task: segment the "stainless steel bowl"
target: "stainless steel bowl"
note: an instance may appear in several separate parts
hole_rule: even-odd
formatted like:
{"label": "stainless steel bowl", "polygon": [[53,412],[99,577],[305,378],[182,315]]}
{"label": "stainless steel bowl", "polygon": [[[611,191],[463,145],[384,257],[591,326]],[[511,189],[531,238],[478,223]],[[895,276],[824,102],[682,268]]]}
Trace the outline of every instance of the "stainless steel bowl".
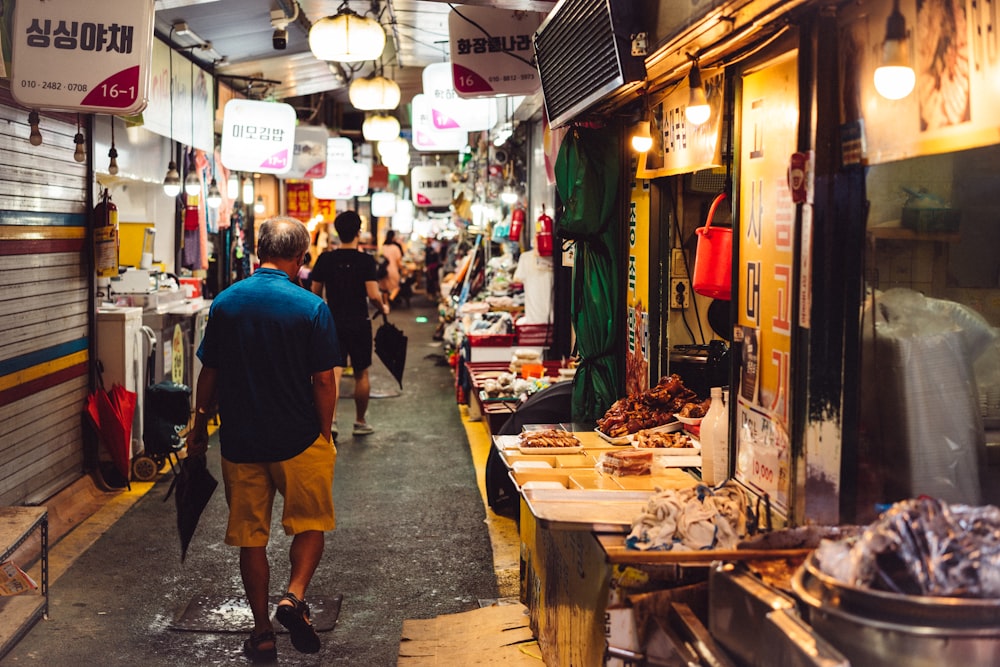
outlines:
{"label": "stainless steel bowl", "polygon": [[993,600],[899,595],[847,585],[823,573],[812,554],[792,578],[793,591],[804,604],[811,626],[855,665],[876,667],[905,665],[909,667],[937,667],[954,665],[991,667],[1000,663],[1000,600]]}

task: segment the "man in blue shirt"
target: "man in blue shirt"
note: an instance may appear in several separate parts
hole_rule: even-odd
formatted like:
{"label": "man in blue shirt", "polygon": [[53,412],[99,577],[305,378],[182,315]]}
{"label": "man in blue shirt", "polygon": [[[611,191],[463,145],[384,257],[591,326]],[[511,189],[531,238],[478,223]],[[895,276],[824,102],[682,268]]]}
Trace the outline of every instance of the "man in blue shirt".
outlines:
{"label": "man in blue shirt", "polygon": [[266,551],[275,491],[284,497],[282,524],[287,535],[294,535],[290,549],[291,570],[288,585],[275,615],[288,629],[295,649],[314,654],[321,646],[311,622],[304,595],[324,551],[324,532],[335,528],[332,487],[336,453],[330,429],[337,396],[333,368],[342,363],[335,327],[327,303],[293,282],[310,244],[310,234],[299,220],[277,217],[261,224],[257,251],[262,265],[253,275],[223,290],[212,303],[205,333],[198,355],[204,365],[198,379],[195,421],[187,440],[188,456],[204,456],[208,442],[207,421],[217,403],[219,413],[222,471],[230,514],[224,542],[240,548],[240,571],[255,625],[243,651],[253,662],[274,661],[278,655],[268,607],[270,569]]}

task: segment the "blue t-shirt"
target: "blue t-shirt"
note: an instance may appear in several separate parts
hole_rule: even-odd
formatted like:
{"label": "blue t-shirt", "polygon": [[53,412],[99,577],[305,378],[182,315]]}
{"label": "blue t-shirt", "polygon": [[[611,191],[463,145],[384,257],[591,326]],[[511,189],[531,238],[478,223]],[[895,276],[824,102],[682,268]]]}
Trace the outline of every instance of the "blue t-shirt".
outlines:
{"label": "blue t-shirt", "polygon": [[328,306],[321,298],[291,282],[284,272],[263,267],[249,277],[226,288],[213,300],[203,340],[197,354],[204,366],[217,370],[221,452],[226,459],[235,462],[269,462],[287,460],[304,451],[319,436],[320,428],[314,404],[311,375],[342,363],[336,331]]}

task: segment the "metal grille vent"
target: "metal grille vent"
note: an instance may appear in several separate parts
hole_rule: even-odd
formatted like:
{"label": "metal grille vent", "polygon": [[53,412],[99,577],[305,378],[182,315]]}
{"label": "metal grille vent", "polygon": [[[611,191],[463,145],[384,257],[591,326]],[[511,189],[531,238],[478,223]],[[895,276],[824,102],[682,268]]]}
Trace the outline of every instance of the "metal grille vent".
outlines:
{"label": "metal grille vent", "polygon": [[644,78],[643,60],[631,55],[631,38],[633,18],[632,0],[562,0],[539,27],[534,36],[535,54],[546,110],[551,126],[559,128],[624,85]]}

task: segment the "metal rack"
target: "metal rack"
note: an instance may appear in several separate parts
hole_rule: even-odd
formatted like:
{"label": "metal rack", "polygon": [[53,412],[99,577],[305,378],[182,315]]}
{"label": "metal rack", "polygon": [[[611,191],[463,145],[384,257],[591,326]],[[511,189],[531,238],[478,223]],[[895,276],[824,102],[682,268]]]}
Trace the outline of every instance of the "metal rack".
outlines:
{"label": "metal rack", "polygon": [[3,611],[0,626],[0,659],[23,637],[40,618],[48,618],[48,522],[47,509],[43,507],[18,507],[0,507],[0,562],[5,562],[29,539],[35,531],[39,531],[40,541],[40,596],[22,595],[6,598],[2,606]]}

